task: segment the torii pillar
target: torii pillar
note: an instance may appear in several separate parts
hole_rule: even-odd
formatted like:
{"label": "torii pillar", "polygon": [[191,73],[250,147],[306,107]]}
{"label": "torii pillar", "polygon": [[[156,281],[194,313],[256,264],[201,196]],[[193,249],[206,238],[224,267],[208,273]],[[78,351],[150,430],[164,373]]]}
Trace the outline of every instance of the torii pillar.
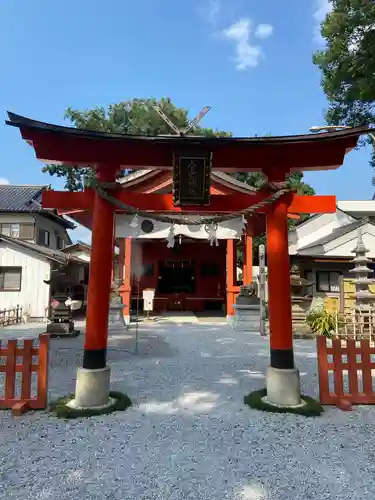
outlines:
{"label": "torii pillar", "polygon": [[[268,304],[270,335],[270,364],[267,374],[267,402],[272,404],[291,407],[301,405],[300,378],[299,371],[295,369],[293,347],[291,299],[290,272],[290,263],[288,245],[288,209],[293,197],[292,193],[288,193],[279,199],[267,214],[267,257],[268,279]],[[268,181],[273,182],[285,181],[285,171],[277,172],[273,171],[268,173]]]}
{"label": "torii pillar", "polygon": [[[109,396],[110,388],[110,369],[106,363],[108,328],[109,300],[111,287],[111,281],[113,254],[114,230],[114,210],[112,204],[101,197],[98,192],[95,192],[93,207],[91,256],[90,265],[90,277],[88,291],[87,313],[83,362],[83,366],[77,372],[75,399],[68,403],[73,408],[88,408],[97,409],[112,404]],[[116,167],[105,165],[97,169],[97,179],[101,182],[114,182],[116,175]]]}

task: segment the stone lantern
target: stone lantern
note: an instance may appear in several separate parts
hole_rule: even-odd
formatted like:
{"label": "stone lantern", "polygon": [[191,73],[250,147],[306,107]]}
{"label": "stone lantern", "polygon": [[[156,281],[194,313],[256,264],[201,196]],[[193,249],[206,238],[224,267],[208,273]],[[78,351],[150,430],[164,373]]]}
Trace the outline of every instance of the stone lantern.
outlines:
{"label": "stone lantern", "polygon": [[108,322],[108,327],[111,329],[124,329],[126,325],[124,319],[123,310],[125,306],[123,303],[122,298],[120,292],[120,288],[124,281],[118,277],[112,281],[111,286],[110,302]]}
{"label": "stone lantern", "polygon": [[291,290],[292,318],[293,331],[297,334],[306,334],[311,333],[310,329],[306,323],[306,317],[312,305],[312,297],[308,296],[305,289],[313,284],[313,283],[301,277],[300,269],[298,265],[293,265],[291,268],[290,280]]}

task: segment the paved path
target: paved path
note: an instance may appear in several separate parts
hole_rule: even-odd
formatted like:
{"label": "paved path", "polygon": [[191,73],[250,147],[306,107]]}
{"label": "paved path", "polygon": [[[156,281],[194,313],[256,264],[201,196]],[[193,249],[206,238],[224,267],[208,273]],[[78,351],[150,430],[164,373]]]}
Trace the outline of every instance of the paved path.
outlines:
{"label": "paved path", "polygon": [[[140,325],[139,354],[134,354],[134,328],[125,334],[110,334],[108,359],[112,369],[112,389],[128,392],[135,404],[126,412],[86,420],[64,421],[56,419],[43,412],[30,414],[14,420],[8,412],[2,413],[0,423],[0,499],[123,500],[243,499],[247,500],[366,499],[375,498],[375,441],[374,434],[375,410],[363,406],[348,414],[329,407],[322,418],[308,419],[299,416],[267,414],[248,409],[243,404],[244,394],[264,386],[264,375],[268,362],[268,341],[260,336],[236,332],[224,325],[176,323],[172,324]],[[51,341],[50,398],[73,392],[76,368],[81,363],[83,338]],[[316,365],[314,341],[295,341],[296,362],[300,368],[303,391],[309,395],[316,396]]]}

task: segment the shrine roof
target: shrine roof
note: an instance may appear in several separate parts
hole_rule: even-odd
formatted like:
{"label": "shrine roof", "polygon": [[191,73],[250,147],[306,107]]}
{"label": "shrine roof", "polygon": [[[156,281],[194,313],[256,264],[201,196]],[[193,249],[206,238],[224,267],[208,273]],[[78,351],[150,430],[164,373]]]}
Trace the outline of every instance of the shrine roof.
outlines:
{"label": "shrine roof", "polygon": [[357,220],[340,227],[334,229],[331,233],[316,240],[298,249],[298,251],[307,250],[314,247],[323,245],[328,243],[356,229],[358,229],[370,221],[366,218],[362,218],[364,219]]}
{"label": "shrine roof", "polygon": [[369,128],[365,126],[325,133],[284,136],[255,137],[247,138],[192,136],[137,136],[94,131],[50,124],[34,120],[9,112],[7,124],[19,128],[24,139],[33,145],[37,157],[45,162],[81,165],[115,164],[122,168],[153,168],[169,170],[173,168],[173,153],[177,150],[181,151],[204,150],[213,152],[212,169],[230,172],[235,171],[258,171],[276,167],[294,171],[336,169],[342,164],[346,153],[355,147],[360,136],[369,132]]}
{"label": "shrine roof", "polygon": [[[242,191],[254,193],[257,191],[257,188],[243,182],[230,175],[220,171],[211,171],[211,179],[221,184],[228,185],[231,187],[237,187]],[[142,182],[153,178],[157,176],[162,171],[155,169],[149,169],[145,170],[138,170],[122,177],[116,181],[125,186],[129,185],[135,185]],[[170,178],[170,182],[172,185],[172,175]]]}

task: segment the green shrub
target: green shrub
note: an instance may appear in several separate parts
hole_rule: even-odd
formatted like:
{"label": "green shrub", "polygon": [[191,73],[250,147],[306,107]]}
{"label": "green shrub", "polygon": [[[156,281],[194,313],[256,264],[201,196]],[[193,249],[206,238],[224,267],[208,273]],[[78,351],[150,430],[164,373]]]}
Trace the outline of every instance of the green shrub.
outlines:
{"label": "green shrub", "polygon": [[322,307],[316,309],[309,312],[306,318],[306,323],[314,333],[325,336],[331,338],[336,329],[337,320],[335,315],[329,312]]}

